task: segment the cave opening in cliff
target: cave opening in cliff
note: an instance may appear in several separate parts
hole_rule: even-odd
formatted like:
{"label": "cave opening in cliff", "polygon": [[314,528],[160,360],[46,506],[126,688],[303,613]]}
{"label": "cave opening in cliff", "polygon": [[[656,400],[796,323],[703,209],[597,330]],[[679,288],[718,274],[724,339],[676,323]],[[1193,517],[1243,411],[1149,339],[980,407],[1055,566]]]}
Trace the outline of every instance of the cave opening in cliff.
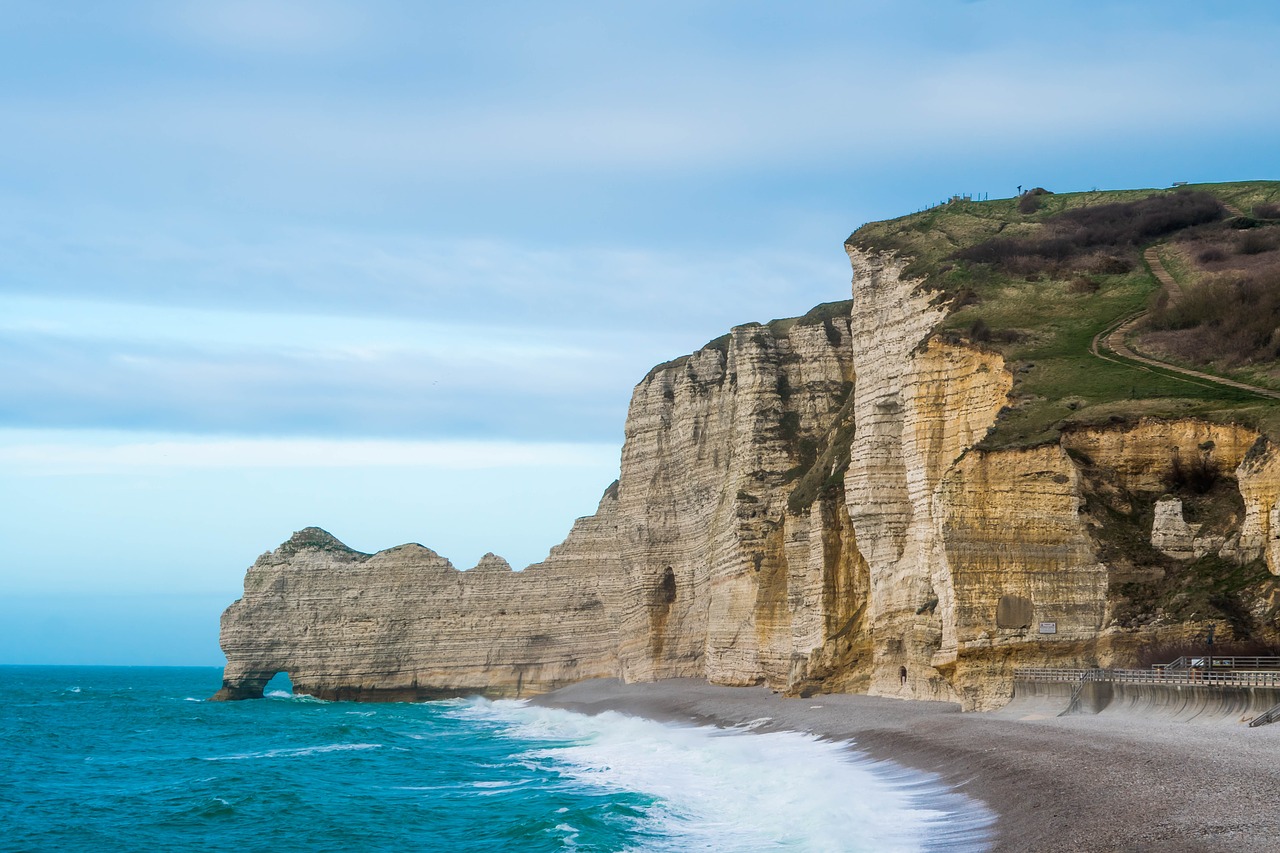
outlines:
{"label": "cave opening in cliff", "polygon": [[284,671],[280,671],[271,677],[264,686],[263,691],[263,697],[285,698],[294,696],[293,690],[292,680],[289,674]]}
{"label": "cave opening in cliff", "polygon": [[677,592],[676,581],[672,567],[668,566],[665,570],[662,577],[660,589],[660,603],[669,605],[675,601]]}

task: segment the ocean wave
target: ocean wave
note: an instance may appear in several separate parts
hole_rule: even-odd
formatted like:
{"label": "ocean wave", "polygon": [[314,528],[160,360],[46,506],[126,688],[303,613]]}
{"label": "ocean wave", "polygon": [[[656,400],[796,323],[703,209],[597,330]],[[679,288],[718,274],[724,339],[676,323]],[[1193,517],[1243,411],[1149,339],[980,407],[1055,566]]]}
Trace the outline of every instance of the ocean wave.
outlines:
{"label": "ocean wave", "polygon": [[771,720],[761,719],[732,729],[664,724],[611,712],[592,716],[529,706],[521,702],[472,700],[450,711],[462,718],[504,721],[509,737],[548,744],[527,751],[523,759],[592,789],[642,793],[655,801],[643,814],[646,840],[636,851],[707,849],[733,853],[765,849],[843,851],[979,850],[986,847],[986,830],[993,818],[982,806],[946,792],[925,775],[861,758],[844,745],[795,731],[757,732]]}
{"label": "ocean wave", "polygon": [[264,691],[264,699],[281,700],[296,702],[319,703],[332,704],[327,701],[304,693],[294,693],[286,690],[277,689],[273,690]]}
{"label": "ocean wave", "polygon": [[269,750],[258,752],[243,753],[221,756],[207,757],[202,760],[209,761],[227,761],[302,757],[332,752],[371,750],[382,748],[382,744],[356,743],[352,744],[334,744],[319,746]]}

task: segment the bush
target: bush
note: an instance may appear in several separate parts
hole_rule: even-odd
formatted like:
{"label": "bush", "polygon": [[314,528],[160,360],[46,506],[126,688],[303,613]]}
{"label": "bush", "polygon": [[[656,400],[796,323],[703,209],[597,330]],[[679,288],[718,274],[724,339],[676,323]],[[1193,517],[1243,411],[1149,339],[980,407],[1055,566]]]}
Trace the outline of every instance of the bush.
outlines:
{"label": "bush", "polygon": [[1031,193],[1027,193],[1020,197],[1017,207],[1019,212],[1023,214],[1031,214],[1036,212],[1040,207],[1040,201],[1039,196]]}
{"label": "bush", "polygon": [[954,258],[997,266],[1009,272],[1025,275],[1043,271],[1107,249],[1130,249],[1187,228],[1221,219],[1224,211],[1217,199],[1206,193],[1194,191],[1155,195],[1134,202],[1107,204],[1064,211],[1045,220],[1046,236],[1023,238],[994,238],[956,252]]}
{"label": "bush", "polygon": [[1197,258],[1202,263],[1209,263],[1222,261],[1226,259],[1226,253],[1219,247],[1214,247],[1205,249],[1198,253]]}
{"label": "bush", "polygon": [[1133,268],[1133,263],[1127,259],[1111,255],[1101,255],[1087,265],[1087,270],[1095,274],[1106,275],[1120,275],[1130,272]]}
{"label": "bush", "polygon": [[1069,292],[1073,294],[1092,294],[1097,292],[1100,288],[1099,282],[1092,278],[1085,276],[1079,276],[1072,280],[1068,286]]}
{"label": "bush", "polygon": [[1088,245],[1109,246],[1138,245],[1192,226],[1221,219],[1224,210],[1216,198],[1204,192],[1194,191],[1156,195],[1134,202],[1109,204],[1066,211],[1054,218],[1074,229],[1073,241]]}
{"label": "bush", "polygon": [[1243,234],[1237,239],[1236,248],[1238,253],[1244,255],[1255,255],[1276,249],[1280,243],[1277,239],[1278,235],[1273,228],[1252,230]]}
{"label": "bush", "polygon": [[965,307],[978,304],[981,302],[980,296],[975,289],[966,286],[957,292],[954,298],[951,306],[953,310],[958,310]]}
{"label": "bush", "polygon": [[1183,298],[1174,305],[1158,299],[1153,305],[1150,323],[1154,329],[1183,332],[1170,346],[1180,357],[1203,364],[1221,360],[1228,367],[1280,358],[1280,267],[1272,267],[1259,273],[1249,274],[1221,274],[1207,277],[1187,290]]}
{"label": "bush", "polygon": [[1253,206],[1252,211],[1253,217],[1259,219],[1280,219],[1280,204],[1270,203],[1261,203]]}

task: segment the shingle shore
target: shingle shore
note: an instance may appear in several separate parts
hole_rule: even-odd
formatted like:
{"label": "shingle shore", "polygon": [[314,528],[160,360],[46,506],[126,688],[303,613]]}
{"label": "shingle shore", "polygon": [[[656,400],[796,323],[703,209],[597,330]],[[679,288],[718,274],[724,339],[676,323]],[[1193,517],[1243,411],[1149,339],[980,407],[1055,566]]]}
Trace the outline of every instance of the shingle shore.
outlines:
{"label": "shingle shore", "polygon": [[588,681],[536,698],[533,703],[587,713],[611,710],[663,721],[735,726],[769,719],[752,730],[799,730],[850,743],[868,757],[935,774],[951,789],[980,801],[997,814],[992,849],[998,851],[1276,851],[1280,846],[1280,724],[1251,729],[1243,723],[1167,723],[1113,715],[1054,717],[1024,721],[998,713],[960,713],[956,705],[853,695],[819,695],[808,698],[785,698],[765,688],[720,687],[690,678],[626,685],[613,680]]}

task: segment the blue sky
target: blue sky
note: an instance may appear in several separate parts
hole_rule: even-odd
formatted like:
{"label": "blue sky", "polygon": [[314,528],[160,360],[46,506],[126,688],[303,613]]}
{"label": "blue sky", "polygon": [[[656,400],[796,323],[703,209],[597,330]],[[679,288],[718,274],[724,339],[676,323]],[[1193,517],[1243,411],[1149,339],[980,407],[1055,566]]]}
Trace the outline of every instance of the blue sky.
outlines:
{"label": "blue sky", "polygon": [[1062,191],[1277,177],[1280,9],[1266,2],[873,2],[487,3],[159,0],[109,3],[0,2],[0,546],[0,663],[218,663],[217,614],[239,594],[245,567],[303,525],[318,524],[363,551],[419,540],[467,568],[490,549],[521,565],[542,558],[615,477],[629,391],[651,365],[691,350],[738,323],[792,315],[849,293],[842,239],[862,222],[906,213],[958,192],[1011,196],[1018,184]]}

